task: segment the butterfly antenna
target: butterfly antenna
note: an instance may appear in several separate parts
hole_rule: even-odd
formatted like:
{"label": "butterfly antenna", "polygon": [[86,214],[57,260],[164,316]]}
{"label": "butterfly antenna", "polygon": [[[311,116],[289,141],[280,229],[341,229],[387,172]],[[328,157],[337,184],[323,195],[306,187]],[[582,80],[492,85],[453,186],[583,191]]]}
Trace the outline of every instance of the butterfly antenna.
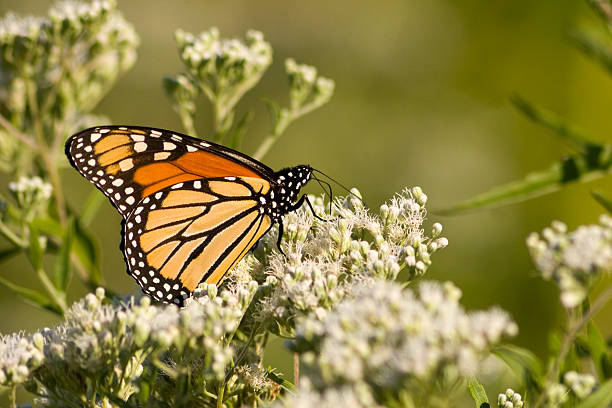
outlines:
{"label": "butterfly antenna", "polygon": [[[312,177],[321,187],[321,189],[327,193],[327,191],[329,191],[329,214],[331,217],[331,205],[333,197],[333,193],[331,187],[328,182],[327,182],[323,180],[319,180],[313,173]],[[323,186],[323,184],[327,185],[328,190],[326,190]]]}
{"label": "butterfly antenna", "polygon": [[[329,191],[329,198],[330,208],[329,212],[331,217],[332,210],[333,194],[331,186],[329,183],[323,180],[318,179],[317,177],[313,175],[313,177],[325,192]],[[323,185],[324,184],[328,187],[327,191]]]}
{"label": "butterfly antenna", "polygon": [[[324,176],[336,184],[352,196],[358,199],[365,205],[365,204],[362,198],[356,194],[351,191],[346,187],[342,184],[333,178],[321,171],[313,168],[312,171],[320,174]],[[329,185],[330,184],[326,183],[327,184]]]}

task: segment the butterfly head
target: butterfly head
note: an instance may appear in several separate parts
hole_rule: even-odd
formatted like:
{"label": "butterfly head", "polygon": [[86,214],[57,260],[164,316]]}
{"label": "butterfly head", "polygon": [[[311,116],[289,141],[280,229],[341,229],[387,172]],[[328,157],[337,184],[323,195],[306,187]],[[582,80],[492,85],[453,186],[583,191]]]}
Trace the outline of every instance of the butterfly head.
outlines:
{"label": "butterfly head", "polygon": [[292,210],[293,204],[298,198],[301,189],[311,178],[313,169],[307,165],[300,165],[293,167],[283,169],[275,173],[275,181],[278,183],[275,189],[276,195],[274,199],[278,205],[278,212],[282,215]]}

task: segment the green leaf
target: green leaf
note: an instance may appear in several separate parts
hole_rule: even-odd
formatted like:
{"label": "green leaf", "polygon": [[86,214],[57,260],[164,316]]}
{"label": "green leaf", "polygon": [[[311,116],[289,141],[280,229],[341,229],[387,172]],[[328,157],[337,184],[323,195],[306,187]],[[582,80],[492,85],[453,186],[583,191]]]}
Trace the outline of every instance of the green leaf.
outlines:
{"label": "green leaf", "polygon": [[81,263],[88,274],[89,282],[87,282],[88,286],[92,289],[102,285],[102,277],[100,269],[98,247],[92,235],[83,228],[78,220],[75,220],[74,227],[73,251]]}
{"label": "green leaf", "polygon": [[283,388],[288,391],[293,393],[297,392],[297,389],[295,385],[291,382],[286,379],[285,379],[278,375],[273,371],[274,369],[270,367],[268,367],[267,373],[267,377],[269,378],[278,384]]}
{"label": "green leaf", "polygon": [[607,408],[612,402],[612,379],[600,385],[598,389],[579,403],[576,408]]}
{"label": "green leaf", "polygon": [[475,403],[477,408],[489,408],[490,404],[485,390],[482,384],[474,377],[469,377],[467,381],[468,390],[473,399]]}
{"label": "green leaf", "polygon": [[40,240],[40,236],[38,230],[31,225],[29,237],[29,245],[26,252],[29,260],[35,270],[39,270],[42,265],[42,261],[44,253]]}
{"label": "green leaf", "polygon": [[541,125],[553,131],[558,136],[578,148],[584,152],[593,147],[599,147],[601,144],[590,137],[584,135],[582,131],[566,122],[562,117],[551,111],[537,106],[528,102],[520,97],[515,95],[510,99],[516,108],[537,124]]}
{"label": "green leaf", "polygon": [[[598,158],[595,166],[591,163],[592,159],[582,155],[572,155],[564,158],[549,169],[541,172],[533,173],[520,180],[497,187],[451,207],[434,211],[434,213],[448,215],[462,213],[478,209],[497,207],[526,200],[535,197],[550,193],[558,190],[568,183],[577,181],[586,182],[604,176],[609,170],[610,163],[602,163],[602,157]],[[606,153],[602,151],[602,156]]]}
{"label": "green leaf", "polygon": [[70,279],[71,271],[71,264],[70,257],[72,249],[75,229],[75,222],[73,218],[69,223],[66,230],[60,247],[60,251],[56,259],[52,280],[53,285],[62,292],[65,293],[67,287]]}
{"label": "green leaf", "polygon": [[[273,100],[268,98],[264,98],[262,99],[268,109],[272,122],[272,129],[276,129],[276,127],[280,119],[281,113],[281,108],[279,104]],[[271,132],[274,133],[274,130]]]}
{"label": "green leaf", "polygon": [[591,194],[595,200],[611,214],[612,214],[612,199],[608,198],[604,194],[597,191],[591,191]]}
{"label": "green leaf", "polygon": [[244,134],[245,134],[249,124],[254,117],[253,111],[248,111],[241,119],[237,124],[235,128],[231,133],[231,137],[228,146],[229,147],[236,150],[239,150]]}
{"label": "green leaf", "polygon": [[94,219],[105,199],[104,195],[97,189],[93,189],[89,195],[86,201],[80,216],[79,218],[82,225],[86,227],[89,226]]}
{"label": "green leaf", "polygon": [[505,362],[516,375],[523,380],[528,391],[533,396],[541,390],[542,370],[541,364],[537,357],[529,350],[513,345],[500,345],[493,348],[491,352]]}
{"label": "green leaf", "polygon": [[612,4],[611,0],[587,0],[587,2],[599,16],[606,25],[612,22]]}
{"label": "green leaf", "polygon": [[608,351],[608,347],[606,341],[593,321],[590,321],[587,326],[587,342],[590,353],[599,375],[600,379],[608,379],[612,377],[612,360]]}
{"label": "green leaf", "polygon": [[5,261],[20,253],[22,249],[18,247],[14,247],[12,248],[4,249],[0,250],[0,263]]}
{"label": "green leaf", "polygon": [[63,313],[61,308],[53,302],[45,295],[31,289],[19,286],[1,277],[0,278],[0,284],[16,295],[24,300],[25,302],[35,306],[52,312],[62,317]]}
{"label": "green leaf", "polygon": [[37,218],[32,221],[31,225],[36,229],[44,234],[59,237],[61,238],[64,234],[63,229],[59,221],[51,218]]}
{"label": "green leaf", "polygon": [[612,71],[612,48],[610,44],[609,38],[604,37],[603,33],[592,30],[587,30],[583,29],[572,34],[571,37],[575,46],[587,56],[600,64],[604,68],[609,71]]}

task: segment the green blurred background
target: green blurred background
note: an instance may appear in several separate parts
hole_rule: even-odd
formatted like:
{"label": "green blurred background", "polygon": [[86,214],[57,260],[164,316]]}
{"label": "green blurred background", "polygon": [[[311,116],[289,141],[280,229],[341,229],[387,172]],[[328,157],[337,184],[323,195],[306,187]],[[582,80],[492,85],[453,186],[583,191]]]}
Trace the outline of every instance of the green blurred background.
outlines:
{"label": "green blurred background", "polygon": [[[171,109],[160,84],[163,74],[176,74],[181,68],[173,38],[174,29],[180,28],[196,33],[217,25],[223,36],[241,36],[250,28],[261,30],[273,47],[275,61],[259,85],[245,97],[239,109],[252,108],[256,115],[242,150],[251,154],[270,127],[262,96],[287,103],[287,86],[282,63],[288,57],[316,66],[321,74],[336,80],[336,92],[330,104],[294,123],[263,161],[275,168],[307,162],[347,185],[359,187],[369,205],[376,210],[381,203],[406,186],[420,185],[429,197],[427,228],[439,220],[451,245],[436,256],[426,279],[452,280],[464,291],[464,303],[469,309],[498,305],[512,313],[521,329],[517,342],[545,355],[549,329],[558,325],[563,317],[554,286],[536,277],[524,243],[529,232],[541,230],[554,219],[564,220],[573,229],[579,224],[595,222],[602,210],[588,195],[593,188],[612,190],[609,178],[592,184],[571,186],[563,191],[521,204],[454,217],[441,217],[430,212],[548,166],[568,151],[552,134],[528,121],[509,104],[509,97],[516,94],[556,111],[601,138],[611,131],[612,82],[605,72],[570,45],[567,34],[597,22],[583,0],[457,0],[301,1],[201,1],[122,0],[118,5],[142,38],[138,61],[96,109],[117,124],[134,124],[182,130],[178,117]],[[103,251],[103,270],[109,287],[121,293],[136,292],[136,284],[126,274],[119,248],[119,215],[106,202],[94,226]],[[6,290],[0,288],[0,333],[34,329],[57,323],[57,318],[22,303]],[[78,208],[93,187],[68,167],[62,173],[69,201]],[[27,286],[37,286],[34,274],[22,259],[0,264],[0,275]],[[1,0],[0,13],[45,14],[51,1],[29,0]],[[202,102],[197,120],[200,133],[204,138],[211,129],[209,106]],[[612,331],[604,313],[598,318],[606,335]],[[86,292],[74,281],[71,301]]]}

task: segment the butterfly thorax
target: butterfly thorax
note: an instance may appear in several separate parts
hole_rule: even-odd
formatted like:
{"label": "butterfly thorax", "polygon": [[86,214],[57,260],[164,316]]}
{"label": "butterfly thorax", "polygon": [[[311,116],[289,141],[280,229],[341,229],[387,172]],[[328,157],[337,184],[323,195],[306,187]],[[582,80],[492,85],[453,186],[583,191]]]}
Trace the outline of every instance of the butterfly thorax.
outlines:
{"label": "butterfly thorax", "polygon": [[274,180],[276,183],[271,189],[266,198],[270,201],[264,207],[266,212],[274,222],[279,221],[283,215],[293,210],[294,205],[298,198],[301,188],[310,180],[312,173],[312,168],[307,165],[300,165],[294,167],[282,169],[274,174]]}

